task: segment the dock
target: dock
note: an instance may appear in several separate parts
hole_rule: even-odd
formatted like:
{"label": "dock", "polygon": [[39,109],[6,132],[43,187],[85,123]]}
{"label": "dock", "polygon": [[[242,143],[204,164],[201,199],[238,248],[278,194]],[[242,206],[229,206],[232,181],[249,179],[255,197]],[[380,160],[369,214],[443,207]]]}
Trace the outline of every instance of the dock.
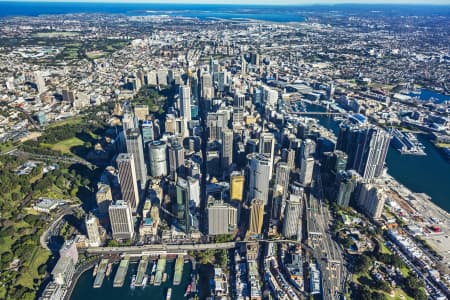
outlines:
{"label": "dock", "polygon": [[154,285],[156,286],[160,286],[162,281],[162,277],[166,267],[166,255],[161,255],[159,260],[158,260],[155,277]]}
{"label": "dock", "polygon": [[175,264],[175,270],[173,282],[173,285],[179,285],[181,282],[183,272],[184,262],[184,256],[182,255],[178,255]]}
{"label": "dock", "polygon": [[146,274],[148,263],[148,257],[144,256],[143,256],[139,263],[138,268],[136,279],[135,286],[142,286],[143,281]]}
{"label": "dock", "polygon": [[105,273],[107,268],[108,263],[108,259],[102,259],[99,265],[96,276],[94,282],[93,287],[96,288],[100,288],[102,285],[105,277]]}
{"label": "dock", "polygon": [[120,263],[114,279],[113,286],[114,287],[122,287],[124,283],[125,277],[127,273],[129,265],[129,259],[127,258],[123,258]]}

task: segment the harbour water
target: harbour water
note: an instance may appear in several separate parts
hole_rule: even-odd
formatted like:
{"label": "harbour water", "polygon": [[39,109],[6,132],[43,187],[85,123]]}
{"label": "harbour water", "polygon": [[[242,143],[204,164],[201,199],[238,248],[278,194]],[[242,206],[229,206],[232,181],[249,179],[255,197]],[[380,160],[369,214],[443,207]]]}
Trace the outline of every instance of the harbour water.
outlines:
{"label": "harbour water", "polygon": [[[434,203],[448,212],[450,212],[450,163],[447,162],[438,150],[433,146],[426,134],[419,134],[418,139],[425,147],[426,156],[408,155],[402,155],[391,146],[388,153],[386,161],[388,172],[391,175],[402,184],[413,192],[422,193],[429,195]],[[337,135],[339,128],[339,123],[335,121],[330,116],[310,116],[319,120],[321,125],[333,131]],[[318,106],[306,105],[308,111],[324,111],[324,108]]]}
{"label": "harbour water", "polygon": [[[169,261],[166,266],[166,271],[168,275],[167,280],[158,287],[148,285],[144,288],[140,287],[130,288],[131,278],[137,273],[138,263],[130,263],[123,287],[113,287],[113,280],[119,264],[115,264],[110,275],[104,279],[103,285],[99,288],[93,288],[92,284],[94,280],[92,276],[92,269],[81,275],[71,296],[71,300],[84,300],[88,299],[105,300],[122,300],[131,299],[136,300],[165,299],[168,288],[172,288],[172,300],[178,300],[185,299],[184,295],[187,286],[191,281],[192,264],[190,262],[184,264],[182,280],[180,285],[174,286],[173,281],[175,261]],[[149,262],[147,273],[150,273],[153,264]]]}

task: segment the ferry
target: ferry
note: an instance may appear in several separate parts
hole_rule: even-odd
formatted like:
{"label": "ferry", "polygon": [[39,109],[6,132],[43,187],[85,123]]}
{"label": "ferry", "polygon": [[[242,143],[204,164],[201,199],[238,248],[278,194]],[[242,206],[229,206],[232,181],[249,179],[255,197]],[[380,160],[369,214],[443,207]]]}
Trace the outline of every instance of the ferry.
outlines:
{"label": "ferry", "polygon": [[167,292],[166,299],[166,300],[170,300],[171,299],[172,289],[173,288],[169,288]]}
{"label": "ferry", "polygon": [[93,272],[92,276],[93,274],[93,277],[95,277],[97,273],[99,264],[96,264],[94,268]]}
{"label": "ferry", "polygon": [[131,285],[130,283],[130,288],[134,289],[135,287],[136,279],[136,275],[133,275],[132,278]]}
{"label": "ferry", "polygon": [[164,273],[162,278],[162,282],[166,282],[167,278],[167,273]]}
{"label": "ferry", "polygon": [[107,267],[106,274],[106,276],[109,276],[111,274],[112,268],[112,263],[109,263]]}
{"label": "ferry", "polygon": [[184,297],[186,297],[191,293],[191,289],[192,287],[190,283],[187,287],[186,292],[185,291]]}
{"label": "ferry", "polygon": [[151,285],[153,285],[155,280],[155,275],[151,275],[150,282]]}
{"label": "ferry", "polygon": [[147,284],[148,280],[148,275],[145,275],[142,282],[142,288],[145,288]]}

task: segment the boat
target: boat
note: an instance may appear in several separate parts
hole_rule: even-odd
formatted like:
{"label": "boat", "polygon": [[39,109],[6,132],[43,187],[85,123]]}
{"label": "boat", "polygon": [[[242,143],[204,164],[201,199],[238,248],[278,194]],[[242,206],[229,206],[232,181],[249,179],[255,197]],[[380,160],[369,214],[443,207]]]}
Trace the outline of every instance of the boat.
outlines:
{"label": "boat", "polygon": [[171,299],[172,289],[173,288],[169,288],[167,292],[166,299],[166,300],[170,300]]}
{"label": "boat", "polygon": [[132,278],[131,285],[130,283],[130,288],[134,289],[135,287],[136,279],[136,275],[133,275]]}
{"label": "boat", "polygon": [[142,282],[142,287],[145,288],[147,284],[148,280],[148,275],[145,275]]}
{"label": "boat", "polygon": [[151,274],[154,274],[156,272],[157,264],[158,263],[153,263]]}
{"label": "boat", "polygon": [[186,291],[184,295],[184,297],[187,297],[191,292],[191,288],[192,288],[191,284],[188,284]]}
{"label": "boat", "polygon": [[93,274],[93,277],[95,277],[97,273],[99,264],[96,264],[94,268],[93,272],[92,276]]}
{"label": "boat", "polygon": [[162,282],[166,282],[167,278],[167,273],[164,273],[162,278]]}
{"label": "boat", "polygon": [[112,268],[112,263],[109,263],[107,267],[106,274],[106,276],[109,276],[111,274]]}
{"label": "boat", "polygon": [[155,275],[151,275],[150,282],[151,285],[153,285],[155,280]]}

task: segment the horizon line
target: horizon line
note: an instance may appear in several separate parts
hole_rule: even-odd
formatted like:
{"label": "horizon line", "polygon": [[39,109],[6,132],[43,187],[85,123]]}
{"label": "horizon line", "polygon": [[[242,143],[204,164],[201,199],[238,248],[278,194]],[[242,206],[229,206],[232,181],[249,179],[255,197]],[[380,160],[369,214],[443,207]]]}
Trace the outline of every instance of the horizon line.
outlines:
{"label": "horizon line", "polygon": [[129,1],[125,0],[66,0],[68,1],[60,0],[0,0],[0,2],[19,3],[68,3],[99,3],[122,4],[160,4],[173,5],[177,4],[198,5],[218,5],[241,6],[320,6],[351,5],[358,5],[362,6],[367,5],[380,5],[391,6],[395,5],[414,6],[450,6],[450,0],[444,2],[436,0],[434,1],[419,0],[416,2],[401,0],[370,0],[364,3],[358,2],[355,0],[320,0],[306,1],[300,0],[298,4],[293,1],[281,1],[281,3],[257,3],[252,0],[249,3],[244,0],[240,3],[232,1],[232,2],[224,0],[215,1],[205,0],[207,1],[199,0],[171,0],[167,1],[161,0],[133,0]]}

